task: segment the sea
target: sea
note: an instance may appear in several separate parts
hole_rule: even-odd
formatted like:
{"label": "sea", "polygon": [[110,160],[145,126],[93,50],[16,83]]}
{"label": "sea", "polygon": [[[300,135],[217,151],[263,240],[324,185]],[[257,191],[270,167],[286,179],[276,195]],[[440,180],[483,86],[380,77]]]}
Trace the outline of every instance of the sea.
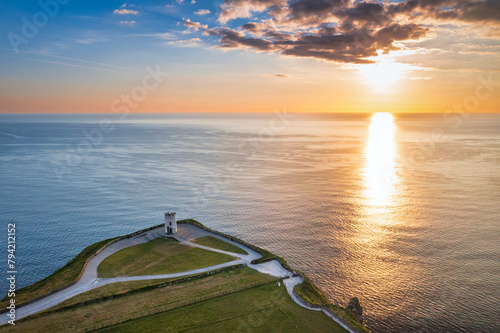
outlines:
{"label": "sea", "polygon": [[358,297],[363,308],[364,323],[375,332],[500,332],[500,114],[292,114],[279,109],[272,113],[255,114],[146,114],[0,115],[0,254],[2,274],[0,285],[2,296],[7,292],[7,226],[14,222],[16,227],[15,267],[17,287],[27,286],[51,274],[92,243],[162,223],[164,211],[177,212],[178,219],[193,218],[210,227],[235,236],[280,255],[293,267],[306,273],[335,304],[346,305],[351,297]]}

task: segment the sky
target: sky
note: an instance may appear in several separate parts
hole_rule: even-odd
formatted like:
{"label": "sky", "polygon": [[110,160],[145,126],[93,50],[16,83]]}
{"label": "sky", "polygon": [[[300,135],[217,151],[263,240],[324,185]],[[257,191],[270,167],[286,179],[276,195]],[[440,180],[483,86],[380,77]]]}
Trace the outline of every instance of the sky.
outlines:
{"label": "sky", "polygon": [[143,1],[138,2],[77,0],[6,1],[0,0],[0,113],[50,113],[119,112],[127,107],[131,112],[271,112],[275,110],[294,112],[412,112],[500,112],[500,0],[416,0],[394,1],[313,0],[238,0],[208,1],[197,0]]}

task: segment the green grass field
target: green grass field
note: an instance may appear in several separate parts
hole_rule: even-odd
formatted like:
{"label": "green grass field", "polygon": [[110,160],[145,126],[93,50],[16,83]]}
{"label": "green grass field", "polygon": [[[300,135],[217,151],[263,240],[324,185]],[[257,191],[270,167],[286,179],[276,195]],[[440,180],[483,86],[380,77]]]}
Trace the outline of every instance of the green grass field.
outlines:
{"label": "green grass field", "polygon": [[307,310],[299,306],[291,299],[282,283],[272,282],[267,284],[247,289],[243,291],[219,297],[134,320],[98,331],[101,332],[138,332],[142,331],[153,332],[245,332],[343,332],[346,331],[322,313]]}
{"label": "green grass field", "polygon": [[[197,301],[201,298],[207,298],[214,297],[221,293],[240,289],[249,285],[268,283],[277,279],[271,276],[260,273],[247,267],[242,267],[221,272],[205,277],[160,288],[118,295],[110,299],[99,300],[99,297],[110,293],[109,286],[101,287],[98,295],[93,290],[66,301],[66,304],[73,306],[60,308],[56,310],[49,310],[17,321],[15,327],[8,325],[0,328],[0,332],[15,332],[16,328],[24,332],[74,332],[76,327],[80,331],[90,330],[96,327],[105,327],[132,318],[170,309],[174,309]],[[87,301],[93,297],[88,297],[90,292],[98,300],[89,304],[79,303],[78,300]]]}
{"label": "green grass field", "polygon": [[197,248],[182,244],[174,239],[157,238],[149,242],[129,247],[118,252],[105,259],[98,267],[97,271],[99,277],[133,276],[144,275],[152,275],[174,273],[207,267],[214,265],[231,261],[238,258],[227,255]]}
{"label": "green grass field", "polygon": [[194,240],[192,242],[197,244],[214,248],[230,252],[246,255],[249,253],[239,247],[224,241],[212,236],[204,236],[206,237],[201,237]]}

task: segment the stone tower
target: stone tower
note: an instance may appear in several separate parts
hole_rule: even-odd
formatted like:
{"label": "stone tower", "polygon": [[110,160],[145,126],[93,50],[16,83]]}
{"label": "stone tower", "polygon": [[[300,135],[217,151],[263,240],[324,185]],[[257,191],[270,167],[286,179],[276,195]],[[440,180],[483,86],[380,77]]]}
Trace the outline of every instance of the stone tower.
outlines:
{"label": "stone tower", "polygon": [[166,234],[174,234],[177,232],[177,228],[176,213],[174,212],[172,213],[168,212],[164,214],[165,218],[165,230]]}

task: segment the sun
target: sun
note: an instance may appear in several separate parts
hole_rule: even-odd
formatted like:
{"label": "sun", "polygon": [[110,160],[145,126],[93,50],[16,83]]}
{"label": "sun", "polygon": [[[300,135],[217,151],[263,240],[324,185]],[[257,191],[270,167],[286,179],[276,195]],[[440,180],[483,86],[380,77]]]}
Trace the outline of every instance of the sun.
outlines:
{"label": "sun", "polygon": [[371,64],[361,65],[359,68],[359,72],[365,81],[374,87],[374,89],[381,92],[388,91],[393,88],[397,82],[404,78],[405,73],[410,70],[410,66],[406,64],[400,63],[388,56],[381,55],[376,58],[378,62]]}

